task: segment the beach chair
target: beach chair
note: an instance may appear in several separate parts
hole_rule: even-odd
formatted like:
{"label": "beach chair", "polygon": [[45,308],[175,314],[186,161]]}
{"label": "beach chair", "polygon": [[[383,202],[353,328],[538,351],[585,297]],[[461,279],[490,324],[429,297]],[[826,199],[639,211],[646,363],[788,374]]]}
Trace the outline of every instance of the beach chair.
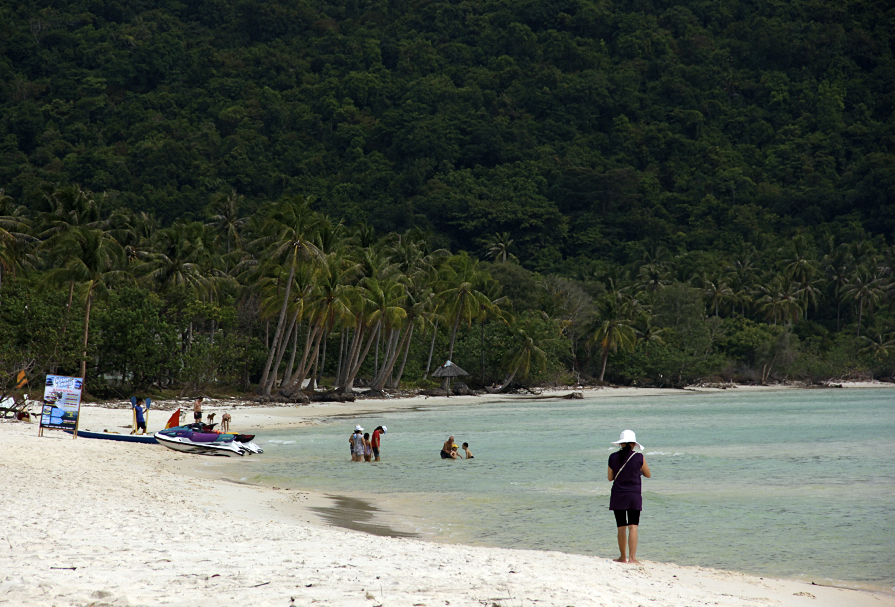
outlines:
{"label": "beach chair", "polygon": [[26,417],[30,417],[30,412],[28,409],[28,401],[24,398],[18,400],[14,397],[8,397],[0,401],[0,418],[5,419],[14,419],[21,420]]}

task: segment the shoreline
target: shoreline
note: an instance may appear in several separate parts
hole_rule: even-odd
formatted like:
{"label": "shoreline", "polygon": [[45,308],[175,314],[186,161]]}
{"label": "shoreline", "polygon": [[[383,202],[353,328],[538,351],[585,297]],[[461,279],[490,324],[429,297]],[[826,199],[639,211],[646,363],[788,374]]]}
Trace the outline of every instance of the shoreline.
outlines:
{"label": "shoreline", "polygon": [[[0,602],[22,605],[251,605],[308,604],[312,601],[343,605],[488,604],[519,604],[526,599],[549,605],[609,605],[645,603],[682,607],[706,602],[724,605],[813,605],[822,607],[895,605],[895,593],[858,590],[794,580],[763,578],[741,573],[647,561],[641,566],[618,564],[605,558],[543,551],[484,547],[435,542],[424,538],[382,537],[331,526],[319,509],[333,507],[333,498],[324,494],[246,484],[231,479],[213,482],[218,459],[177,453],[163,447],[87,439],[74,440],[60,432],[47,431],[40,439],[37,423],[0,423],[8,450],[0,465],[3,487],[0,503],[10,517],[0,536],[5,574],[0,580]],[[318,403],[299,407],[274,407],[230,401],[205,403],[205,412],[231,411],[234,429],[289,428],[339,418],[424,407],[525,399],[517,394],[481,396],[364,400],[343,404]],[[81,430],[121,429],[131,419],[129,410],[83,404]],[[682,391],[625,388],[593,390],[588,398],[677,394]],[[149,419],[149,432],[160,430],[169,416],[154,409]],[[793,389],[789,387],[745,387],[743,391]],[[860,387],[895,387],[888,383]],[[555,390],[556,397],[574,391]]]}

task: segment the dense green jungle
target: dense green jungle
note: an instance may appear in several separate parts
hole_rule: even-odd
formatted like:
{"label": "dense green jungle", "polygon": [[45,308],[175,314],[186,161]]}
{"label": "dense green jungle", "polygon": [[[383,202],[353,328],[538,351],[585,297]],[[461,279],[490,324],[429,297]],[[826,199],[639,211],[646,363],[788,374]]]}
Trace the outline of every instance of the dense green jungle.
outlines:
{"label": "dense green jungle", "polygon": [[100,399],[141,391],[254,392],[273,399],[301,399],[305,385],[379,391],[440,385],[430,374],[448,359],[468,372],[462,383],[495,391],[538,385],[597,383],[667,386],[734,381],[756,383],[891,377],[895,368],[895,10],[887,1],[630,0],[345,1],[261,0],[0,2],[0,393],[15,392],[23,371],[33,387],[48,372],[85,376],[89,392]]}

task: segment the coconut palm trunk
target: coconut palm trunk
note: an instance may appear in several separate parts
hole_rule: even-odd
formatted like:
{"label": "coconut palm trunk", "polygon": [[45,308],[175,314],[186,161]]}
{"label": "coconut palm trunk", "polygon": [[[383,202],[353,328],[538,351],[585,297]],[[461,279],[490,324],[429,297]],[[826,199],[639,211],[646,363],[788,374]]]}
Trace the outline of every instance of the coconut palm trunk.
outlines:
{"label": "coconut palm trunk", "polygon": [[293,344],[292,345],[290,357],[288,364],[284,372],[282,380],[280,383],[280,389],[284,389],[286,387],[288,379],[291,377],[294,369],[295,360],[298,343],[298,338],[301,328],[301,323],[292,333]]}
{"label": "coconut palm trunk", "polygon": [[602,348],[602,358],[601,371],[599,379],[601,383],[603,382],[609,354],[609,350],[608,346]]}
{"label": "coconut palm trunk", "polygon": [[275,362],[271,370],[267,381],[264,387],[263,395],[269,396],[276,381],[281,362],[288,344],[288,342],[296,325],[298,314],[293,316],[288,326],[288,329],[284,330],[276,348],[276,353]]}
{"label": "coconut palm trunk", "polygon": [[89,327],[93,298],[94,283],[91,281],[88,289],[85,312],[85,318],[83,336],[83,351],[80,369],[81,380],[86,380],[86,368],[88,352]]}
{"label": "coconut palm trunk", "polygon": [[308,374],[316,358],[319,346],[319,342],[323,332],[322,328],[319,323],[309,323],[308,331],[306,336],[304,348],[301,360],[293,375],[288,380],[288,386],[287,393],[293,394],[303,388],[304,381]]}
{"label": "coconut palm trunk", "polygon": [[519,370],[522,365],[517,365],[514,369],[510,376],[503,381],[503,383],[496,388],[485,388],[488,393],[495,394],[504,392],[512,383]]}
{"label": "coconut palm trunk", "polygon": [[292,264],[286,286],[276,329],[273,338],[269,354],[259,386],[259,392],[269,395],[269,390],[265,391],[268,384],[269,375],[275,356],[280,337],[285,329],[285,318],[288,306],[289,297],[295,274],[295,266]]}
{"label": "coconut palm trunk", "polygon": [[389,356],[370,388],[376,391],[382,391],[392,373],[394,366],[401,351],[403,351],[412,333],[412,327],[402,334],[401,330],[396,331],[395,336],[394,343]]}
{"label": "coconut palm trunk", "polygon": [[340,344],[335,381],[335,385],[340,385],[342,377],[342,364],[344,355],[345,341],[345,332],[347,329],[343,328],[340,332]]}
{"label": "coconut palm trunk", "polygon": [[423,379],[428,378],[431,366],[432,357],[434,352],[435,340],[437,336],[438,326],[438,320],[437,318],[434,327],[433,334],[430,347],[426,368]]}
{"label": "coconut palm trunk", "polygon": [[[375,332],[379,329],[381,322],[376,322],[376,329],[370,333],[370,337],[366,340],[366,344],[361,351],[357,353],[350,367],[343,385],[340,390],[342,392],[351,392],[353,389],[353,383],[359,371],[375,340]],[[363,341],[362,338],[359,343]]]}
{"label": "coconut palm trunk", "polygon": [[407,341],[404,351],[402,362],[395,378],[391,381],[390,386],[391,388],[396,389],[400,386],[400,384],[406,364],[410,348],[412,344],[412,337],[415,327],[411,324]]}

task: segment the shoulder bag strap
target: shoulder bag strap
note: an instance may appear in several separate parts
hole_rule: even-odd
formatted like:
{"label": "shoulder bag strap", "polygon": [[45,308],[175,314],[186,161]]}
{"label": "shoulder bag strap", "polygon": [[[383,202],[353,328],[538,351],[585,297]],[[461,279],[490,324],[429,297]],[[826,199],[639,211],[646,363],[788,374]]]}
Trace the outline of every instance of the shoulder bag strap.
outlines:
{"label": "shoulder bag strap", "polygon": [[615,477],[613,480],[613,485],[614,485],[618,478],[621,472],[625,466],[636,454],[636,452],[632,452],[631,454],[622,465],[619,469],[617,473],[616,471]]}

